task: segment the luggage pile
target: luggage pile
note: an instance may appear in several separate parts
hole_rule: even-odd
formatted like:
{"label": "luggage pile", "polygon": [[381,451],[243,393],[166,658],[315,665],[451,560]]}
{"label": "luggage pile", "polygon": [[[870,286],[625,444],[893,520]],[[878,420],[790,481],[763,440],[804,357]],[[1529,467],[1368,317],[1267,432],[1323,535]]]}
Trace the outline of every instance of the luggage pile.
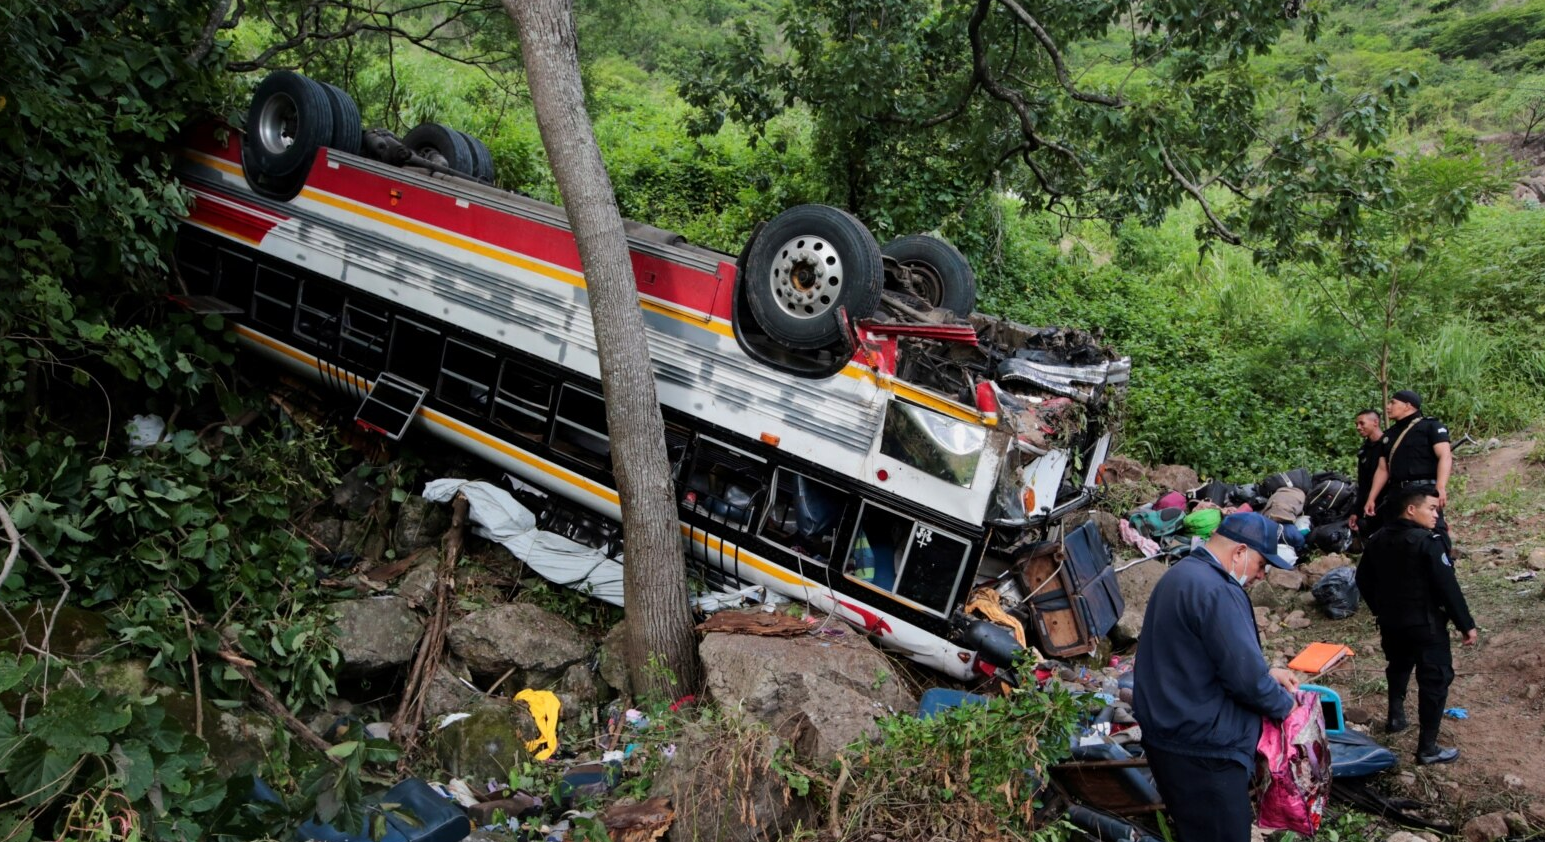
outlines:
{"label": "luggage pile", "polygon": [[1291,558],[1302,558],[1312,553],[1346,553],[1352,546],[1354,534],[1349,524],[1357,496],[1356,483],[1337,471],[1312,473],[1304,467],[1268,475],[1256,483],[1232,484],[1214,479],[1187,492],[1171,491],[1129,513],[1121,528],[1123,537],[1147,556],[1184,554],[1199,540],[1208,539],[1226,515],[1239,511],[1257,511],[1282,525],[1281,543],[1291,550]]}

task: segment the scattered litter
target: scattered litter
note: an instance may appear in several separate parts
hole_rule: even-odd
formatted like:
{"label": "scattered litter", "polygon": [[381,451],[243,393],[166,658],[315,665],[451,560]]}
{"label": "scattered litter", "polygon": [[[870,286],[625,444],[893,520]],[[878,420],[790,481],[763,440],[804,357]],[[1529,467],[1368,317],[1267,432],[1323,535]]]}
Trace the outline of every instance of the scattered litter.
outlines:
{"label": "scattered litter", "polygon": [[557,696],[550,691],[526,688],[515,695],[515,700],[526,703],[534,719],[539,731],[539,737],[526,742],[526,749],[531,752],[534,759],[541,761],[549,759],[556,751],[559,744],[556,732],[561,709],[561,703]]}
{"label": "scattered litter", "polygon": [[1445,709],[1444,714],[1446,717],[1458,720],[1463,720],[1468,719],[1468,713],[1467,708],[1455,707]]}
{"label": "scattered litter", "polygon": [[443,717],[437,726],[437,730],[442,730],[459,721],[470,718],[471,714],[465,712],[449,713]]}
{"label": "scattered litter", "polygon": [[1535,579],[1537,575],[1535,571],[1526,571],[1506,577],[1509,582],[1517,582],[1526,581]]}
{"label": "scattered litter", "polygon": [[150,446],[159,444],[167,441],[165,422],[159,415],[134,415],[125,427],[127,433],[129,446],[132,451],[139,452]]}
{"label": "scattered litter", "polygon": [[480,802],[478,797],[463,779],[453,779],[442,787],[435,785],[437,789],[443,789],[445,796],[455,801],[463,807],[470,807]]}
{"label": "scattered litter", "polygon": [[674,819],[674,812],[667,798],[658,797],[637,804],[615,805],[609,808],[602,814],[601,819],[611,839],[617,842],[648,842],[660,838],[671,825]]}
{"label": "scattered litter", "polygon": [[1343,644],[1315,642],[1308,645],[1287,664],[1290,669],[1316,676],[1333,669],[1346,659],[1353,656],[1353,650]]}

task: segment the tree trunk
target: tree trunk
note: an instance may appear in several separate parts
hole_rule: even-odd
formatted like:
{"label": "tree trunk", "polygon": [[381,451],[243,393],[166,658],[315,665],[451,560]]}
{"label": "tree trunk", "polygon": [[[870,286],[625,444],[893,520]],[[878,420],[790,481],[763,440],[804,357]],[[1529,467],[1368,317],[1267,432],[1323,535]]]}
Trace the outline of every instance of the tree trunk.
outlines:
{"label": "tree trunk", "polygon": [[625,542],[625,587],[629,637],[629,665],[634,687],[670,698],[696,690],[700,677],[674,495],[654,377],[622,219],[585,107],[577,53],[577,40],[571,0],[504,0],[504,5],[517,24],[527,76],[540,131],[578,247],[588,291],[606,401],[613,468],[621,501]]}

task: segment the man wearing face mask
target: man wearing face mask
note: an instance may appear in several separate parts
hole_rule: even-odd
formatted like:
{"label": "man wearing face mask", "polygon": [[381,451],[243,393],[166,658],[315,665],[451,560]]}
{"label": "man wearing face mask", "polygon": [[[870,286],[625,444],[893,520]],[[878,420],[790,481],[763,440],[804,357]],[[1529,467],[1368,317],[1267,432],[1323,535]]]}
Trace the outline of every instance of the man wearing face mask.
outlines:
{"label": "man wearing face mask", "polygon": [[1293,565],[1278,556],[1278,525],[1257,513],[1230,514],[1206,543],[1176,563],[1158,582],[1149,601],[1138,646],[1133,705],[1143,732],[1143,747],[1169,819],[1181,842],[1244,842],[1249,839],[1253,815],[1249,791],[1262,715],[1281,721],[1293,708],[1298,679],[1290,669],[1271,669],[1263,656],[1246,587],[1262,577],[1267,563],[1289,570]]}

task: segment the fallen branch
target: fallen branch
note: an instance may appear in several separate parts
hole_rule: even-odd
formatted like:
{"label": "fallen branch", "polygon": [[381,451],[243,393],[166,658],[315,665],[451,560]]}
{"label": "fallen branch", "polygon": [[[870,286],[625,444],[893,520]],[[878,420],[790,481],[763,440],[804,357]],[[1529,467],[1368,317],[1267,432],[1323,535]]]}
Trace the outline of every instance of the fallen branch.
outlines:
{"label": "fallen branch", "polygon": [[340,765],[344,761],[326,753],[333,747],[302,722],[285,706],[256,674],[255,663],[222,646],[217,654],[234,668],[250,684],[257,695],[260,706],[281,720],[289,731],[307,745],[320,751],[334,763]]}
{"label": "fallen branch", "polygon": [[403,763],[411,756],[418,740],[418,724],[421,720],[427,692],[444,659],[446,634],[449,621],[448,617],[454,589],[454,568],[462,549],[469,506],[466,496],[458,493],[452,501],[452,523],[444,539],[442,556],[436,572],[434,613],[420,641],[398,709],[392,721],[392,736],[403,748]]}

